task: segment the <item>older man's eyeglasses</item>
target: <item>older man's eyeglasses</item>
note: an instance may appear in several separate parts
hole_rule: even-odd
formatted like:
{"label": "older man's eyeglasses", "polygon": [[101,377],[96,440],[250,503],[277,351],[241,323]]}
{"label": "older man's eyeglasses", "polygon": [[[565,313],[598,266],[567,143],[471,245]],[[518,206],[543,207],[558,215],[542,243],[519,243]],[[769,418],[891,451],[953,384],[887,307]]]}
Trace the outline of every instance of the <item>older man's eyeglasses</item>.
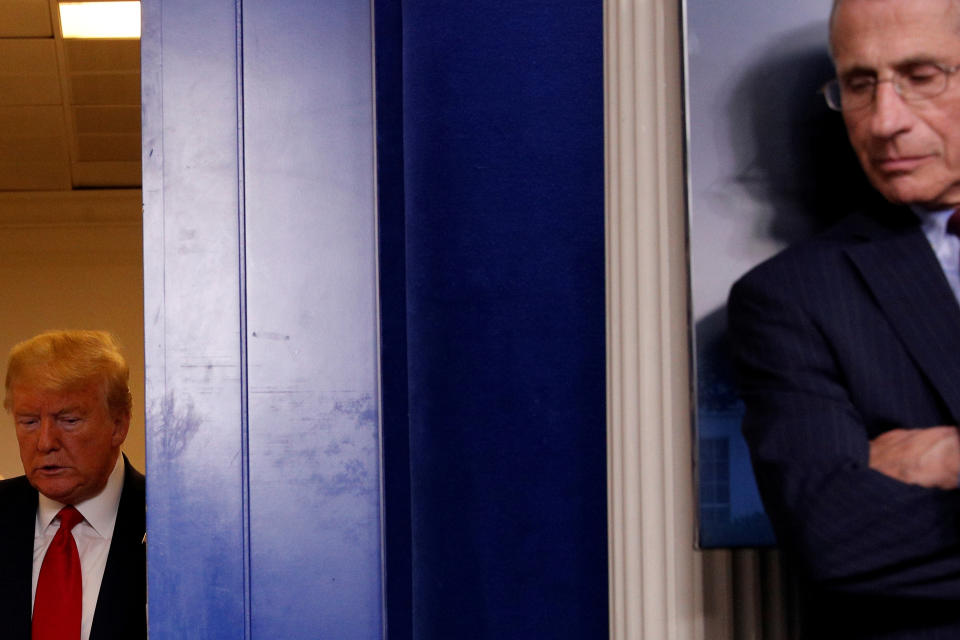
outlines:
{"label": "older man's eyeglasses", "polygon": [[936,97],[946,91],[950,76],[960,69],[960,65],[950,67],[936,63],[923,63],[909,66],[906,70],[895,72],[892,78],[881,80],[870,74],[853,74],[849,77],[835,78],[824,84],[820,91],[824,96],[829,107],[836,111],[852,111],[864,108],[872,104],[876,98],[877,86],[884,82],[890,82],[898,95],[906,102],[916,102]]}

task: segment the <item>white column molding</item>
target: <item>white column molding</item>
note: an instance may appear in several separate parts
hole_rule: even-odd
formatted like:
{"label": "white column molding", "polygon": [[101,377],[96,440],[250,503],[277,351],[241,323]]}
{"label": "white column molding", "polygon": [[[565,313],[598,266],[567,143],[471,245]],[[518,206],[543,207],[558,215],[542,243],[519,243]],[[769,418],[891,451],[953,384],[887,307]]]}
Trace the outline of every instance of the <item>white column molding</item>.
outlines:
{"label": "white column molding", "polygon": [[695,502],[691,416],[686,220],[684,198],[682,74],[680,0],[604,0],[606,176],[608,476],[608,516],[611,640],[773,640],[799,637],[794,604],[785,598],[786,584],[776,553],[751,550],[702,552],[694,550]]}
{"label": "white column molding", "polygon": [[704,639],[703,557],[693,549],[694,512],[689,391],[686,234],[684,205],[682,91],[679,0],[606,0],[604,10],[605,60],[608,400],[608,511],[610,573],[610,637],[616,640]]}

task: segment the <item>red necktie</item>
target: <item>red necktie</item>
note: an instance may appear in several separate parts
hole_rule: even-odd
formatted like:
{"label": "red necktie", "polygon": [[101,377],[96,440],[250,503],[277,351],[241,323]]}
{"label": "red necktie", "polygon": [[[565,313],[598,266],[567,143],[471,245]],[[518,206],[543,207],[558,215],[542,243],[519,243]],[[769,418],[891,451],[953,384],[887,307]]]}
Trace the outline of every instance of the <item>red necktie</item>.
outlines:
{"label": "red necktie", "polygon": [[71,532],[74,526],[83,520],[83,516],[72,506],[66,506],[59,513],[60,527],[47,550],[40,569],[35,597],[32,624],[32,640],[79,640],[81,628],[82,594],[81,565],[76,543]]}

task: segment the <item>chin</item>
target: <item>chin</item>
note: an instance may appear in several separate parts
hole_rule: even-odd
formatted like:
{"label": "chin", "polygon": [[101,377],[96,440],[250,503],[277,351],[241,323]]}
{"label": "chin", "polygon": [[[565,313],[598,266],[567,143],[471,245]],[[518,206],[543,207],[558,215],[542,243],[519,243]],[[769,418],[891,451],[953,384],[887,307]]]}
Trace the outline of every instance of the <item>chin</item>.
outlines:
{"label": "chin", "polygon": [[41,480],[37,482],[31,482],[35,489],[48,498],[66,504],[72,503],[71,500],[78,487],[71,484]]}
{"label": "chin", "polygon": [[927,204],[937,201],[942,192],[928,189],[918,189],[916,185],[904,184],[897,184],[897,180],[874,182],[874,186],[886,199],[895,204],[902,204],[906,205],[919,204]]}
{"label": "chin", "polygon": [[880,178],[871,175],[871,181],[876,189],[888,200],[896,204],[910,205],[914,204],[927,206],[934,209],[955,206],[960,202],[960,180],[955,181],[946,179],[941,179],[932,184],[930,180],[920,181],[914,175]]}

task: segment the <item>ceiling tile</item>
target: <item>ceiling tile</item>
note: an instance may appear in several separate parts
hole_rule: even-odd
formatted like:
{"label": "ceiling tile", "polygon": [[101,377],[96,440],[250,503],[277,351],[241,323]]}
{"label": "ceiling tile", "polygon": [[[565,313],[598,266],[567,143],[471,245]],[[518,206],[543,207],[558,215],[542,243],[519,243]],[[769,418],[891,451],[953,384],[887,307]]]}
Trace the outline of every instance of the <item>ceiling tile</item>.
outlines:
{"label": "ceiling tile", "polygon": [[64,117],[62,109],[57,106],[41,106],[0,106],[0,140],[15,139],[26,137],[47,137],[52,135],[63,136],[65,131]]}
{"label": "ceiling tile", "polygon": [[21,160],[13,162],[0,161],[0,191],[34,191],[71,189],[71,182],[68,164],[51,160],[32,162]]}
{"label": "ceiling tile", "polygon": [[138,73],[97,73],[85,74],[74,74],[70,75],[71,98],[70,103],[74,105],[140,105],[140,78]]}
{"label": "ceiling tile", "polygon": [[108,72],[126,71],[139,72],[140,66],[140,40],[96,39],[72,39],[64,41],[67,68],[70,73],[99,71]]}
{"label": "ceiling tile", "polygon": [[140,148],[140,40],[61,40],[51,21],[51,7],[55,10],[54,0],[0,0],[0,191],[57,190],[84,188],[139,186],[141,181]]}
{"label": "ceiling tile", "polygon": [[0,0],[0,38],[53,37],[49,0]]}
{"label": "ceiling tile", "polygon": [[82,134],[78,136],[78,147],[77,160],[81,162],[90,161],[115,161],[119,160],[138,161],[140,157],[140,133],[128,134]]}
{"label": "ceiling tile", "polygon": [[33,106],[29,107],[0,107],[0,190],[33,190],[70,188],[71,181],[64,135],[65,127],[61,108],[54,106]]}
{"label": "ceiling tile", "polygon": [[53,105],[61,103],[59,72],[53,39],[24,39],[0,39],[0,105]]}
{"label": "ceiling tile", "polygon": [[20,227],[26,224],[53,224],[62,223],[83,224],[140,225],[142,210],[142,193],[138,190],[111,189],[107,191],[101,190],[82,190],[72,191],[4,193],[0,194],[0,228],[12,226]]}
{"label": "ceiling tile", "polygon": [[66,155],[63,151],[63,139],[55,135],[50,136],[27,136],[17,137],[7,136],[0,139],[0,162],[14,163],[18,161],[29,162],[40,162],[57,160],[66,161]]}
{"label": "ceiling tile", "polygon": [[78,134],[99,133],[134,133],[139,136],[141,131],[140,114],[140,106],[77,106],[73,108],[76,130]]}
{"label": "ceiling tile", "polygon": [[80,162],[73,164],[72,169],[74,187],[82,188],[103,187],[139,187],[142,181],[141,162]]}

